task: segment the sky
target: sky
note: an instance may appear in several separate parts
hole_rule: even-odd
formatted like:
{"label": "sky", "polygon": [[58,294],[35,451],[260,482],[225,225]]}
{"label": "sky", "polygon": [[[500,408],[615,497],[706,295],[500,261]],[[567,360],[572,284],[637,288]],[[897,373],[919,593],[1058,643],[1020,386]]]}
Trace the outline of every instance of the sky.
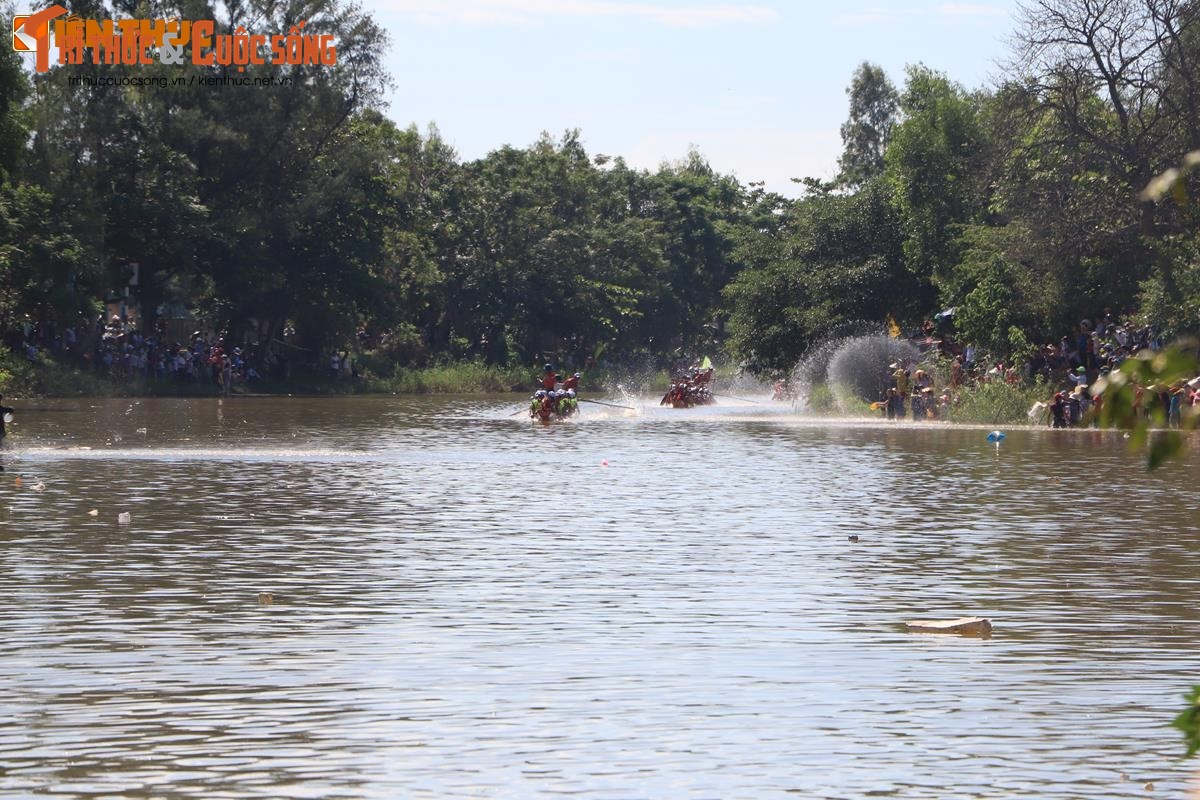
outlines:
{"label": "sky", "polygon": [[735,174],[741,182],[765,181],[768,189],[793,197],[801,193],[792,177],[834,178],[841,147],[839,128],[849,111],[845,89],[856,66],[865,60],[881,65],[899,88],[907,65],[921,62],[969,88],[992,84],[1006,56],[1017,0],[958,2],[731,2],[700,0],[364,0],[364,5],[392,39],[385,61],[394,81],[387,94],[389,116],[402,126],[435,124],[463,160],[477,159],[504,145],[528,146],[545,130],[555,136],[577,127],[588,153],[624,157],[632,166],[653,169],[663,162],[682,159],[694,145],[718,172]]}

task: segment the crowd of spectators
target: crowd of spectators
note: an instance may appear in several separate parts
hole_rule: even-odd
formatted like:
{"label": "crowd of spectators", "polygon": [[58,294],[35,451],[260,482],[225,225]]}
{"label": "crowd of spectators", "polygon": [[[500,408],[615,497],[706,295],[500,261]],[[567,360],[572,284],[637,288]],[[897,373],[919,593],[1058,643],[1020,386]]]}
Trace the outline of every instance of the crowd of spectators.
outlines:
{"label": "crowd of spectators", "polygon": [[25,325],[19,351],[31,363],[40,363],[47,352],[62,363],[93,370],[119,380],[146,379],[191,384],[211,384],[227,395],[238,384],[252,384],[262,378],[261,370],[273,359],[269,353],[263,359],[258,352],[247,353],[239,346],[228,347],[222,338],[197,331],[181,340],[169,340],[164,326],[147,335],[136,322],[117,314],[99,316],[90,330],[85,326]]}
{"label": "crowd of spectators", "polygon": [[[951,414],[960,389],[1000,381],[1013,385],[1046,385],[1051,393],[1045,402],[1037,401],[1028,413],[1031,421],[1057,427],[1075,427],[1094,423],[1101,399],[1093,396],[1089,389],[1130,357],[1145,350],[1158,351],[1163,347],[1162,337],[1153,327],[1117,318],[1109,308],[1095,320],[1082,319],[1076,329],[1055,342],[1045,344],[1020,363],[987,360],[974,345],[959,346],[948,338],[938,342],[939,351],[950,358],[949,375],[940,388],[936,387],[933,373],[902,361],[889,365],[889,389],[873,406],[890,418],[903,418],[910,410],[914,419],[936,419]],[[1160,407],[1169,425],[1178,427],[1184,409],[1195,407],[1200,414],[1200,377],[1170,385],[1134,386],[1135,406],[1148,416]]]}

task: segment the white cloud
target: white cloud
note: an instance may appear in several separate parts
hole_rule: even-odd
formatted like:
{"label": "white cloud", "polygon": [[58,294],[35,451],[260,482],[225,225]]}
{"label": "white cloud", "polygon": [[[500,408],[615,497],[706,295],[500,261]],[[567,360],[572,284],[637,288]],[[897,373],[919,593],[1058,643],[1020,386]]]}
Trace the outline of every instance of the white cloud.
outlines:
{"label": "white cloud", "polygon": [[409,15],[422,22],[447,22],[471,24],[530,24],[549,18],[621,18],[641,20],[671,27],[699,27],[732,23],[763,23],[775,20],[779,15],[773,8],[754,5],[710,4],[687,6],[671,6],[645,2],[622,2],[614,0],[384,0],[382,5],[390,10]]}

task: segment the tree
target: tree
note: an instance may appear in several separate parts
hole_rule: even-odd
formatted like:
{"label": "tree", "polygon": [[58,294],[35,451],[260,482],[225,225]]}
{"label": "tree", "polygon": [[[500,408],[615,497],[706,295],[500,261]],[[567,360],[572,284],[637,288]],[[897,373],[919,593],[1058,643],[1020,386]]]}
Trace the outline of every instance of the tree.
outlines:
{"label": "tree", "polygon": [[983,346],[993,355],[1002,355],[1007,351],[1008,333],[1014,322],[1012,311],[1015,298],[1008,269],[999,258],[994,258],[971,291],[966,294],[955,313],[955,326],[965,341]]}
{"label": "tree", "polygon": [[819,195],[795,204],[782,213],[784,222],[766,230],[747,229],[741,237],[736,257],[747,265],[724,291],[729,313],[730,350],[745,359],[750,369],[760,373],[789,372],[809,350],[851,323],[881,323],[887,313],[905,317],[921,305],[921,289],[915,277],[905,268],[899,217],[886,185],[877,179],[855,195]]}
{"label": "tree", "polygon": [[864,61],[855,71],[846,92],[849,98],[849,117],[840,130],[844,148],[839,160],[839,183],[851,188],[858,188],[882,173],[884,168],[884,155],[894,127],[899,106],[897,91],[882,68]]}
{"label": "tree", "polygon": [[982,145],[984,133],[979,127],[978,100],[940,73],[919,65],[910,68],[901,103],[905,118],[896,128],[885,155],[886,173],[903,220],[905,258],[910,270],[922,280],[938,280],[952,267],[953,226],[972,221],[985,204],[983,194],[973,185],[984,172],[976,161],[985,151]]}
{"label": "tree", "polygon": [[[1058,115],[1064,130],[1077,142],[1093,146],[1108,156],[1110,173],[1124,180],[1131,200],[1178,155],[1165,151],[1173,125],[1188,125],[1190,138],[1200,135],[1195,119],[1196,103],[1200,86],[1193,41],[1200,18],[1194,3],[1177,0],[1034,0],[1020,5],[1013,71],[1024,76],[1029,90]],[[1139,202],[1141,234],[1157,236],[1155,204],[1144,200]],[[1099,93],[1107,101],[1109,114],[1096,114],[1094,100]],[[1169,75],[1178,87],[1174,92],[1164,91]]]}
{"label": "tree", "polygon": [[18,156],[25,150],[27,129],[18,115],[30,91],[30,85],[20,62],[21,56],[10,48],[0,48],[0,114],[0,182],[12,175],[17,163]]}

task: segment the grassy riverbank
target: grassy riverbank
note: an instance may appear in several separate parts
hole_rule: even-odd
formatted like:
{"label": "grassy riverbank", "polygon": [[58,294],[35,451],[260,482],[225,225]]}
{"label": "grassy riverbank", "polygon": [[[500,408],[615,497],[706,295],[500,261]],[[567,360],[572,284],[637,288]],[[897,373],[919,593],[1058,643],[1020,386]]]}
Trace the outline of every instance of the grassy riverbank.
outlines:
{"label": "grassy riverbank", "polygon": [[[324,395],[362,394],[439,394],[528,393],[533,389],[540,370],[535,367],[486,365],[480,362],[458,362],[418,368],[397,367],[389,376],[380,376],[366,368],[358,378],[334,378],[320,372],[296,371],[289,380],[264,379],[235,387],[233,394],[301,394]],[[0,354],[0,394],[12,397],[122,397],[126,396],[205,397],[220,394],[217,385],[209,381],[178,381],[171,378],[116,378],[58,363],[50,357],[35,365],[10,353]],[[584,384],[594,392],[609,387],[614,380],[608,371],[596,370],[585,375]],[[663,373],[650,381],[652,388],[668,383],[667,375]]]}
{"label": "grassy riverbank", "polygon": [[[533,384],[534,373],[529,368],[507,368],[467,362],[416,369],[398,368],[391,376],[384,378],[368,373],[355,378],[335,378],[314,372],[298,371],[287,381],[265,379],[235,386],[234,394],[343,394],[404,393],[409,394],[526,392]],[[47,359],[36,365],[9,354],[0,357],[0,394],[16,397],[214,396],[219,393],[218,385],[207,380],[181,381],[170,378],[115,378],[89,370],[82,370]]]}
{"label": "grassy riverbank", "polygon": [[[324,395],[364,394],[492,394],[510,392],[525,394],[533,390],[541,373],[540,366],[489,365],[476,361],[455,362],[416,368],[394,366],[365,357],[359,359],[360,376],[333,378],[323,371],[296,370],[289,380],[265,379],[236,386],[233,394]],[[52,357],[43,357],[40,364],[32,364],[14,353],[0,353],[0,393],[14,397],[202,397],[220,394],[217,385],[209,380],[181,381],[170,378],[118,378],[56,362]],[[670,386],[670,374],[663,370],[640,370],[625,368],[596,368],[583,374],[582,389],[587,392],[614,391],[661,394]],[[719,386],[733,386],[740,378],[735,369],[718,369],[717,380]]]}
{"label": "grassy riverbank", "polygon": [[[960,387],[955,394],[955,400],[940,421],[967,424],[1029,424],[1028,412],[1035,402],[1048,402],[1053,393],[1047,385],[1040,382],[1030,385],[1014,385],[999,381]],[[840,390],[828,384],[817,384],[810,388],[807,400],[808,407],[816,413],[868,417],[882,417],[884,412],[871,409],[868,401],[856,397],[851,390]],[[906,411],[911,412],[906,402]]]}

